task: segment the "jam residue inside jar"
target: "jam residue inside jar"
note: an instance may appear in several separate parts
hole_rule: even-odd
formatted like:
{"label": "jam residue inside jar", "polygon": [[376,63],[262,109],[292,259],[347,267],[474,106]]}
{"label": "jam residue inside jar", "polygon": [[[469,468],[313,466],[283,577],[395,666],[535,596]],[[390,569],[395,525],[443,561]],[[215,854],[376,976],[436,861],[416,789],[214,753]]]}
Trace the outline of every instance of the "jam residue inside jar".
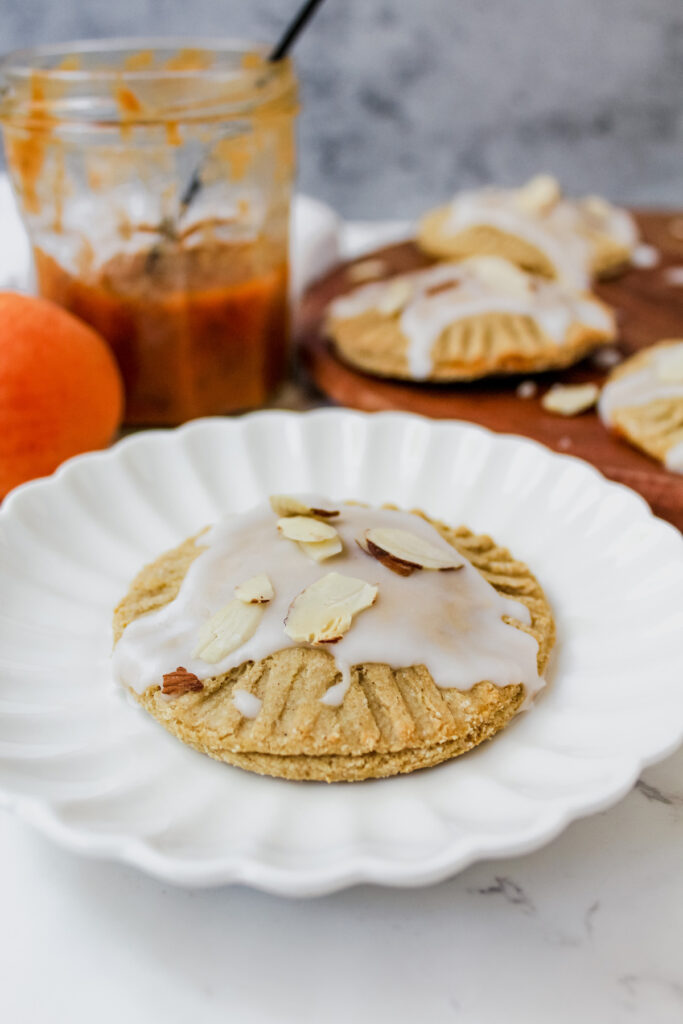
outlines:
{"label": "jam residue inside jar", "polygon": [[283,375],[287,348],[287,263],[269,268],[266,242],[240,243],[206,241],[190,246],[162,243],[147,250],[112,256],[94,276],[71,274],[37,246],[34,251],[39,291],[94,326],[110,342],[122,371],[127,390],[127,423],[175,424],[198,416],[263,405]]}

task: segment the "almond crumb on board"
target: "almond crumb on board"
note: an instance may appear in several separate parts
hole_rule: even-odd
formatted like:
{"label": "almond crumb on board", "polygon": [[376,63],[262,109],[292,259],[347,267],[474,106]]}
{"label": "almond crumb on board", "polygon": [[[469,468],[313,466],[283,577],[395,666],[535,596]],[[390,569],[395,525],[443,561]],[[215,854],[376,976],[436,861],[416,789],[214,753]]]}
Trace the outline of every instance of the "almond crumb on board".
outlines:
{"label": "almond crumb on board", "polygon": [[535,381],[529,380],[525,380],[518,385],[515,392],[516,396],[521,399],[529,399],[535,397],[538,391],[538,386]]}
{"label": "almond crumb on board", "polygon": [[665,269],[663,273],[664,279],[666,284],[672,287],[683,287],[683,266],[670,266]]}
{"label": "almond crumb on board", "polygon": [[178,666],[174,672],[164,674],[161,690],[165,694],[171,696],[179,696],[188,692],[195,691],[199,691],[203,689],[203,684],[195,674],[187,670],[182,666]]}
{"label": "almond crumb on board", "polygon": [[372,258],[355,263],[348,267],[347,272],[347,278],[354,283],[360,283],[380,278],[386,274],[388,268],[387,264],[384,260],[377,258]]}
{"label": "almond crumb on board", "polygon": [[594,366],[600,369],[610,369],[619,364],[624,358],[623,354],[617,349],[613,347],[604,347],[595,351],[591,357],[591,361]]}
{"label": "almond crumb on board", "polygon": [[631,262],[633,266],[639,269],[651,269],[659,265],[661,257],[659,251],[653,246],[646,244],[640,244],[634,250],[631,256]]}
{"label": "almond crumb on board", "polygon": [[599,387],[593,383],[573,385],[554,385],[544,395],[541,400],[541,405],[545,410],[554,414],[565,416],[575,416],[591,408],[597,401],[599,394]]}

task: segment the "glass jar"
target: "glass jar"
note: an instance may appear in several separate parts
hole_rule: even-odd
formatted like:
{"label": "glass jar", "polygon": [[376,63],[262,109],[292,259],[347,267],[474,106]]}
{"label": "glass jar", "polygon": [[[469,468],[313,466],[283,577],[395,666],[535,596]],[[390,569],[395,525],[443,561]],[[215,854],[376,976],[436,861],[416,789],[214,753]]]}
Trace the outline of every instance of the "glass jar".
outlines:
{"label": "glass jar", "polygon": [[164,40],[118,40],[69,44],[14,53],[0,62],[0,109],[8,168],[32,244],[39,292],[93,325],[109,342],[120,364],[126,387],[128,424],[175,424],[197,416],[259,407],[282,379],[288,360],[288,224],[294,165],[294,122],[297,109],[296,79],[290,62],[268,63],[263,50],[246,44]]}

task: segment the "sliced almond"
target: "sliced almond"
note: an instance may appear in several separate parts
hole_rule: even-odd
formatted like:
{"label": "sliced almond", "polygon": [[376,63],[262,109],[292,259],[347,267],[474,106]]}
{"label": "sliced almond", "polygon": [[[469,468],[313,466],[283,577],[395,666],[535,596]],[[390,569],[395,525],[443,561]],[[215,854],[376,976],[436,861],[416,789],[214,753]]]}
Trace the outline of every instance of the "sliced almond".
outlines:
{"label": "sliced almond", "polygon": [[466,260],[467,266],[477,280],[481,282],[494,292],[510,296],[527,297],[531,290],[532,278],[526,273],[508,260],[495,256],[478,256]]}
{"label": "sliced almond", "polygon": [[272,495],[269,500],[273,510],[279,517],[298,516],[312,516],[325,519],[335,517],[339,515],[339,510],[320,508],[314,508],[310,507],[293,496],[285,495]]}
{"label": "sliced almond", "polygon": [[601,347],[594,352],[591,356],[591,361],[593,365],[600,369],[610,369],[622,362],[624,357],[620,351],[613,347]]}
{"label": "sliced almond", "polygon": [[660,252],[656,247],[646,244],[640,244],[635,247],[631,253],[631,262],[634,267],[641,269],[653,269],[659,265],[661,258]]}
{"label": "sliced almond", "polygon": [[577,415],[591,408],[596,402],[599,396],[599,389],[597,385],[592,383],[573,385],[553,385],[544,395],[541,400],[541,405],[546,411],[563,416],[572,416]]}
{"label": "sliced almond", "polygon": [[377,258],[371,258],[351,265],[347,269],[347,278],[354,283],[362,283],[371,280],[380,278],[387,272],[387,264],[384,260]]}
{"label": "sliced almond", "polygon": [[338,554],[343,550],[342,538],[338,536],[317,542],[299,542],[299,547],[302,551],[306,555],[316,562],[321,562]]}
{"label": "sliced almond", "polygon": [[268,602],[274,598],[274,589],[272,583],[266,574],[258,574],[235,588],[235,596],[241,601],[246,604],[263,604]]}
{"label": "sliced almond", "polygon": [[277,523],[278,531],[285,537],[290,540],[306,542],[318,542],[331,539],[337,536],[337,532],[335,528],[328,524],[309,516],[296,515],[282,518]]}
{"label": "sliced almond", "polygon": [[372,605],[377,598],[378,588],[362,580],[333,572],[322,577],[298,595],[290,607],[285,623],[285,631],[290,638],[298,642],[314,644],[335,643],[348,631],[356,614]]}
{"label": "sliced almond", "polygon": [[424,294],[429,297],[432,297],[448,291],[452,291],[461,286],[462,282],[460,280],[454,279],[440,282],[426,288]]}
{"label": "sliced almond", "polygon": [[538,389],[536,382],[532,380],[525,380],[518,385],[515,391],[516,396],[522,399],[529,399],[536,396]]}
{"label": "sliced almond", "polygon": [[[670,266],[663,270],[662,275],[667,285],[674,287],[683,287],[683,266]],[[683,223],[683,218],[681,218],[681,222]]]}
{"label": "sliced almond", "polygon": [[561,196],[561,190],[558,182],[552,175],[542,174],[534,177],[525,185],[517,190],[515,197],[515,205],[523,211],[538,214],[548,213],[557,203]]}
{"label": "sliced almond", "polygon": [[663,382],[668,383],[679,383],[683,382],[683,342],[666,349],[664,349],[658,353],[655,372],[658,379]]}
{"label": "sliced almond", "polygon": [[427,569],[445,571],[460,569],[466,564],[453,548],[452,552],[445,552],[413,532],[392,528],[374,528],[366,531],[358,541],[361,548],[392,571],[400,575],[407,576],[419,569]]}
{"label": "sliced almond", "polygon": [[414,290],[414,286],[405,278],[399,278],[388,283],[386,288],[382,293],[376,304],[377,311],[383,315],[390,316],[398,312],[403,309],[413,296]]}
{"label": "sliced almond", "polygon": [[406,577],[410,575],[420,567],[396,558],[370,542],[364,536],[360,538],[356,538],[356,542],[364,552],[374,558],[387,568],[399,575]]}
{"label": "sliced almond", "polygon": [[210,664],[215,664],[240,647],[254,634],[261,620],[264,609],[261,604],[246,604],[237,598],[228,603],[211,617],[200,630],[197,645],[192,655]]}
{"label": "sliced almond", "polygon": [[194,692],[203,690],[203,684],[195,674],[188,671],[184,666],[178,666],[174,672],[167,673],[163,675],[161,691],[164,695],[171,696],[180,696],[188,692]]}

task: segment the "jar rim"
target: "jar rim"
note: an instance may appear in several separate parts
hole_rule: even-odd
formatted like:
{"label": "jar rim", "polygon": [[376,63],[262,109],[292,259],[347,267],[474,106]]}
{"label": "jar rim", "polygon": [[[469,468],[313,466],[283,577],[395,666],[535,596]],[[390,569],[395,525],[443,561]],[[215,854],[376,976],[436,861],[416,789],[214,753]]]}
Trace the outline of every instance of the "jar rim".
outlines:
{"label": "jar rim", "polygon": [[[77,40],[16,49],[0,56],[0,74],[11,74],[28,77],[36,71],[48,78],[71,81],[92,77],[118,79],[139,78],[143,79],[164,78],[186,78],[201,75],[219,76],[227,73],[234,74],[235,68],[229,72],[220,68],[128,68],[122,67],[76,68],[65,66],[37,65],[40,58],[57,60],[77,56],[105,56],[128,52],[196,52],[232,54],[242,56],[252,52],[266,59],[268,50],[265,44],[239,38],[232,38],[140,36]],[[287,62],[278,61],[269,66],[276,71]],[[250,74],[244,68],[241,73]]]}
{"label": "jar rim", "polygon": [[[264,44],[237,38],[175,37],[143,37],[79,40],[13,50],[0,58],[0,121],[25,116],[30,105],[35,113],[35,101],[27,97],[26,90],[36,78],[47,87],[54,85],[59,99],[50,101],[51,113],[57,120],[98,121],[102,123],[118,123],[124,119],[108,102],[115,87],[151,87],[165,82],[177,87],[196,81],[215,85],[223,116],[238,116],[248,114],[283,98],[296,87],[293,63],[289,58],[275,62],[267,62],[268,49]],[[240,97],[228,102],[220,89],[237,83],[242,87]],[[151,55],[151,62],[146,66],[126,65],[126,56]],[[211,55],[219,60],[214,66],[197,61],[193,67],[191,55]],[[254,67],[245,66],[243,59],[252,53],[258,60]],[[83,89],[89,85],[93,103],[85,103]],[[82,66],[68,66],[68,58],[84,61]],[[176,103],[171,116],[175,119],[183,116]],[[118,56],[119,63],[108,66],[106,61]],[[182,67],[182,54],[188,55],[188,66]],[[164,110],[156,112],[156,119],[164,120]],[[199,113],[195,106],[192,112],[193,120]],[[156,59],[166,58],[159,64]]]}

